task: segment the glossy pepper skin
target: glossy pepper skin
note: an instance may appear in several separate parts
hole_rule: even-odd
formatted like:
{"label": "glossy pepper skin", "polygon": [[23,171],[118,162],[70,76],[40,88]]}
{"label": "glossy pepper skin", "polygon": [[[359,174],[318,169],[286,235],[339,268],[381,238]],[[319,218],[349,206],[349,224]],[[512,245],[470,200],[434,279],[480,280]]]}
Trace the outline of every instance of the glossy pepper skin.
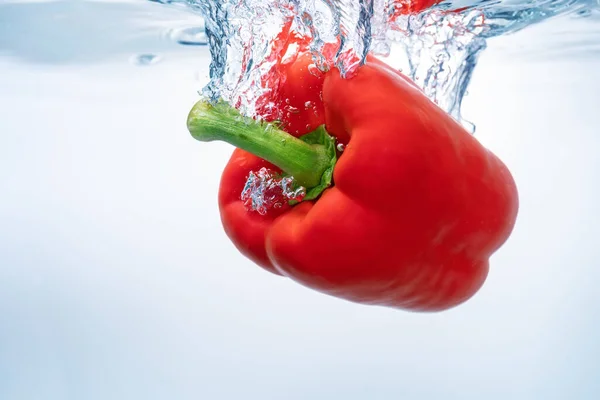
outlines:
{"label": "glossy pepper skin", "polygon": [[315,200],[271,210],[265,215],[246,210],[240,196],[249,173],[265,166],[277,171],[277,167],[244,150],[236,149],[223,173],[219,193],[219,207],[225,232],[241,253],[270,272],[288,277],[314,290],[351,301],[415,311],[441,311],[463,303],[478,291],[487,277],[490,257],[509,237],[517,217],[518,199],[516,185],[506,166],[447,114],[430,101],[410,80],[376,59],[370,57],[351,79],[343,79],[335,68],[325,73],[314,74],[311,56],[302,54],[277,65],[273,72],[278,84],[269,100],[274,102],[284,129],[296,138],[324,124],[328,132],[346,146],[335,166],[332,185]]}

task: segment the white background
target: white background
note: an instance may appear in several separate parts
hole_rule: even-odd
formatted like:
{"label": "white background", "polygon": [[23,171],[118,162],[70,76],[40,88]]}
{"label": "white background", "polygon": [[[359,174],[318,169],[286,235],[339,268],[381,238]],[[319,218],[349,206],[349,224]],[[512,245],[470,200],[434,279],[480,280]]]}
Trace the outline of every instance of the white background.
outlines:
{"label": "white background", "polygon": [[[218,180],[232,148],[227,145],[196,143],[185,129],[185,117],[208,73],[207,48],[177,48],[160,37],[161,20],[194,18],[149,2],[113,12],[66,3],[65,9],[37,9],[59,15],[75,15],[82,24],[63,24],[44,17],[32,18],[33,11],[1,6],[0,77],[0,399],[262,399],[421,399],[596,399],[600,388],[599,202],[600,190],[598,117],[600,98],[600,58],[577,56],[528,57],[525,51],[512,51],[541,33],[533,29],[505,39],[493,40],[482,57],[465,102],[464,115],[478,125],[477,138],[502,158],[513,172],[520,190],[521,209],[514,235],[494,257],[488,282],[474,299],[450,312],[419,314],[353,304],[308,290],[289,280],[266,273],[239,255],[221,230],[216,203]],[[119,26],[117,15],[132,29],[96,43],[87,35],[96,17]],[[162,62],[142,68],[129,62],[133,50],[161,53]],[[136,35],[136,24],[143,15],[161,15],[155,28]]]}

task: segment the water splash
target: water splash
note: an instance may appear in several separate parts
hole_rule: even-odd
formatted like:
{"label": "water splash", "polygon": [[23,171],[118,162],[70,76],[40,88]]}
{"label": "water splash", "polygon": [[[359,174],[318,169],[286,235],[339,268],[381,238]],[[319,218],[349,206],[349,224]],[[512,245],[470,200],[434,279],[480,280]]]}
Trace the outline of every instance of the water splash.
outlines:
{"label": "water splash", "polygon": [[306,190],[304,187],[295,185],[293,178],[285,176],[281,176],[268,169],[263,167],[258,172],[250,172],[243,190],[240,197],[248,211],[255,211],[264,216],[269,210],[280,208],[289,201],[302,201],[306,194]]}
{"label": "water splash", "polygon": [[400,62],[395,65],[412,79],[424,91],[426,95],[473,133],[475,126],[462,118],[460,107],[479,56],[486,47],[486,41],[482,35],[490,29],[485,23],[485,12],[475,9],[459,13],[448,13],[436,9],[417,15],[400,16],[390,26],[391,34],[407,57],[399,57]]}
{"label": "water splash", "polygon": [[311,37],[310,47],[317,67],[323,67],[323,49],[326,44],[336,43],[337,49],[333,62],[343,75],[348,76],[362,63],[369,52],[381,57],[415,81],[431,99],[469,129],[474,130],[473,126],[462,119],[460,108],[479,56],[486,47],[486,39],[516,31],[554,16],[569,13],[579,17],[590,17],[600,9],[600,0],[447,0],[419,12],[419,5],[429,5],[432,1],[386,0],[162,0],[169,3],[185,3],[204,16],[212,60],[210,68],[210,82],[203,90],[203,95],[214,100],[222,98],[239,108],[244,115],[255,116],[255,101],[270,88],[262,86],[261,78],[275,63],[270,53],[273,40],[286,24],[291,24],[292,30]]}

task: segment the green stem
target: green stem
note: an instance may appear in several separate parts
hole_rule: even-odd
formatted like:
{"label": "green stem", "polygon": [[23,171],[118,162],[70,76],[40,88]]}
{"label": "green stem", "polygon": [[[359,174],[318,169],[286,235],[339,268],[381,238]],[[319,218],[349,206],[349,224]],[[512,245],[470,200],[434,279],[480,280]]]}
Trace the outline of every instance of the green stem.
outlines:
{"label": "green stem", "polygon": [[275,165],[294,178],[297,183],[309,189],[320,184],[325,173],[335,162],[335,152],[332,156],[328,145],[313,143],[308,143],[289,134],[278,128],[274,124],[262,122],[243,116],[234,108],[223,102],[212,104],[205,101],[200,101],[193,106],[189,114],[187,122],[188,129],[194,138],[200,141],[208,142],[218,140],[226,142],[251,153]]}

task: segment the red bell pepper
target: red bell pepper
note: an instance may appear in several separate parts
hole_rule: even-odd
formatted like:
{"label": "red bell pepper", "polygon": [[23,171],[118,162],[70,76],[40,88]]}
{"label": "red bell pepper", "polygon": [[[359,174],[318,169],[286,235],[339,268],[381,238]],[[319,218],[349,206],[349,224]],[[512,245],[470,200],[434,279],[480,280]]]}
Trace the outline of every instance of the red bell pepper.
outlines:
{"label": "red bell pepper", "polygon": [[[200,100],[190,111],[187,127],[195,138],[202,141],[223,140],[237,146],[223,173],[219,193],[219,206],[224,230],[240,252],[270,272],[288,277],[312,289],[358,303],[380,305],[415,311],[439,311],[458,305],[471,297],[479,290],[487,276],[490,256],[508,239],[516,219],[518,207],[517,188],[507,167],[452,118],[427,98],[409,79],[372,57],[349,79],[343,79],[335,67],[327,72],[316,72],[309,53],[300,53],[297,57],[278,63],[274,69],[277,84],[268,99],[279,113],[277,124],[244,118],[226,104],[212,105]],[[297,182],[308,189],[309,197],[297,204],[286,204],[263,215],[247,210],[240,196],[250,172],[256,172],[263,167],[293,176]],[[335,151],[333,141],[346,146],[343,152]]]}
{"label": "red bell pepper", "polygon": [[389,19],[392,20],[401,15],[412,14],[418,13],[440,2],[442,0],[395,0],[388,5],[389,8],[388,13]]}

